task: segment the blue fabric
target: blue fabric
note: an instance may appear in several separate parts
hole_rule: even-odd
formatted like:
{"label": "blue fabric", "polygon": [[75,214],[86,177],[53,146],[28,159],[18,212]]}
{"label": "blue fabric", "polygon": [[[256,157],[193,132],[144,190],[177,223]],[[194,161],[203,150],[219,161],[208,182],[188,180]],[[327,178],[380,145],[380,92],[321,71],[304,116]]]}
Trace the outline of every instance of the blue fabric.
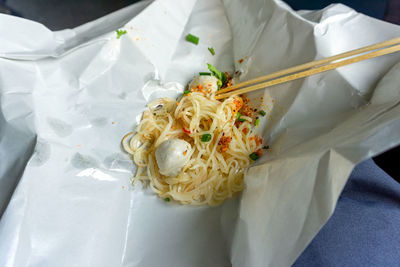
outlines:
{"label": "blue fabric", "polygon": [[321,9],[333,3],[341,3],[346,5],[354,9],[359,12],[379,19],[383,19],[387,5],[387,0],[283,0],[286,2],[295,10],[304,9],[314,10],[317,9]]}
{"label": "blue fabric", "polygon": [[383,266],[387,267],[400,266],[400,184],[378,167],[371,158],[370,159],[357,165],[350,177],[338,201],[334,214],[323,227],[314,239],[295,263],[293,267],[332,266]]}

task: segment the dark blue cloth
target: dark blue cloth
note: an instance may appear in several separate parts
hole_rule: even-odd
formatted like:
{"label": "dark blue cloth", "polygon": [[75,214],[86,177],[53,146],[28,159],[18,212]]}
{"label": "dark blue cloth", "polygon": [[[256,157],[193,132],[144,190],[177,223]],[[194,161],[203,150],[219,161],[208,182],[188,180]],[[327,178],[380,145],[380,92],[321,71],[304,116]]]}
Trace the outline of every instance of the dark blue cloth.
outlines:
{"label": "dark blue cloth", "polygon": [[387,174],[374,163],[372,158],[357,165],[350,177],[338,201],[334,214],[323,227],[314,239],[295,263],[293,267],[332,266],[383,266],[387,267],[400,266],[400,184]]}
{"label": "dark blue cloth", "polygon": [[292,8],[296,10],[303,9],[307,9],[312,10],[321,9],[333,3],[341,3],[346,5],[352,8],[361,13],[380,19],[384,19],[385,12],[387,5],[387,0],[285,0]]}

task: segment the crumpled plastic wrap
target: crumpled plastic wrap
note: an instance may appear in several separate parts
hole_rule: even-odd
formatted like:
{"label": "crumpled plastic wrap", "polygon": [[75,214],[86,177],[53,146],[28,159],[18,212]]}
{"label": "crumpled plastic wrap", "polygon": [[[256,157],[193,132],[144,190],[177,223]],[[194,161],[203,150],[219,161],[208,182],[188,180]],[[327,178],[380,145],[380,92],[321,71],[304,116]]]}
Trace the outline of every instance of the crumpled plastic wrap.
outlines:
{"label": "crumpled plastic wrap", "polygon": [[[238,0],[224,1],[165,0],[152,2],[144,1],[74,29],[52,32],[39,23],[0,14],[0,213],[0,266],[288,266],[293,263],[333,212],[338,197],[353,167],[362,160],[400,144],[400,64],[381,79],[400,59],[400,54],[388,55],[249,94],[252,101],[268,112],[257,130],[271,148],[245,174],[246,189],[241,195],[217,207],[194,207],[165,202],[139,183],[133,187],[130,183],[135,167],[120,146],[121,137],[135,127],[147,102],[161,96],[177,97],[194,74],[205,70],[207,61],[222,70],[242,72],[239,80],[245,80],[302,63],[400,36],[400,27],[370,18],[342,5],[332,5],[323,10],[294,12],[283,2],[277,0],[253,1]],[[188,33],[200,36],[200,43],[196,46],[184,40]],[[125,29],[128,33],[117,38],[116,29]],[[206,50],[209,46],[215,49],[215,57]]]}

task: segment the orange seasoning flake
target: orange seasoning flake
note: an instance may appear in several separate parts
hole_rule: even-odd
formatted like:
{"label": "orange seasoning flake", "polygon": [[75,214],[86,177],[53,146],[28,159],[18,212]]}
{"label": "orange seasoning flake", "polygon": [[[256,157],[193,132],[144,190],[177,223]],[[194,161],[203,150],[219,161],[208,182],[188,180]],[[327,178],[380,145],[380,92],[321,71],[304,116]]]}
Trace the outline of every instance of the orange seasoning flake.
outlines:
{"label": "orange seasoning flake", "polygon": [[186,157],[187,151],[186,149],[183,153],[184,157],[185,155]]}
{"label": "orange seasoning flake", "polygon": [[235,105],[235,109],[236,111],[240,110],[240,109],[243,105],[243,101],[241,97],[235,97],[233,101],[233,102]]}
{"label": "orange seasoning flake", "polygon": [[232,137],[228,136],[222,136],[219,141],[218,143],[219,147],[219,151],[222,153],[227,151],[229,147],[229,143],[232,141]]}
{"label": "orange seasoning flake", "polygon": [[[191,88],[190,91],[193,92],[197,92],[205,94],[207,93],[207,88],[204,88],[204,86],[200,84],[199,84],[196,86]],[[189,92],[188,96],[190,94]]]}
{"label": "orange seasoning flake", "polygon": [[263,139],[260,137],[256,135],[255,138],[254,137],[257,146],[261,145],[263,143]]}

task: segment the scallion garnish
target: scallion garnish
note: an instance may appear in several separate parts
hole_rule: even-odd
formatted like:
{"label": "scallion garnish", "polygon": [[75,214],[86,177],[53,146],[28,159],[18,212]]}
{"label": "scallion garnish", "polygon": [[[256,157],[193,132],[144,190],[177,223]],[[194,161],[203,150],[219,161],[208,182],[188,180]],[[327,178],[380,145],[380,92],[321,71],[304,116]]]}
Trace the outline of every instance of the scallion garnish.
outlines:
{"label": "scallion garnish", "polygon": [[253,160],[255,161],[256,160],[259,158],[259,155],[255,152],[252,153],[248,156]]}
{"label": "scallion garnish", "polygon": [[192,43],[197,45],[199,42],[199,37],[195,36],[191,34],[189,34],[186,36],[186,40]]}
{"label": "scallion garnish", "polygon": [[209,142],[212,138],[211,134],[204,134],[203,136],[202,134],[201,141],[204,142]]}
{"label": "scallion garnish", "polygon": [[255,121],[255,126],[258,126],[260,122],[260,120],[258,117]]}
{"label": "scallion garnish", "polygon": [[170,202],[170,198],[168,197],[164,199],[166,202]]}
{"label": "scallion garnish", "polygon": [[219,88],[223,86],[227,81],[227,77],[226,74],[220,71],[212,65],[208,63],[207,62],[208,68],[213,75],[220,80],[220,84]]}
{"label": "scallion garnish", "polygon": [[218,90],[220,90],[220,88],[221,88],[223,84],[222,84],[221,80],[218,80],[217,82]]}
{"label": "scallion garnish", "polygon": [[125,30],[116,30],[117,35],[117,39],[118,39],[123,35],[127,33],[127,31]]}
{"label": "scallion garnish", "polygon": [[184,95],[186,95],[190,93],[190,90],[185,90],[184,93]]}
{"label": "scallion garnish", "polygon": [[247,120],[243,118],[241,118],[241,114],[238,112],[236,115],[236,119],[240,122],[243,122]]}
{"label": "scallion garnish", "polygon": [[259,112],[261,116],[265,116],[266,114],[266,112],[262,110],[259,111]]}
{"label": "scallion garnish", "polygon": [[211,73],[209,72],[199,72],[199,75],[202,76],[211,76]]}
{"label": "scallion garnish", "polygon": [[215,53],[214,48],[210,47],[208,49],[213,56],[215,55]]}

